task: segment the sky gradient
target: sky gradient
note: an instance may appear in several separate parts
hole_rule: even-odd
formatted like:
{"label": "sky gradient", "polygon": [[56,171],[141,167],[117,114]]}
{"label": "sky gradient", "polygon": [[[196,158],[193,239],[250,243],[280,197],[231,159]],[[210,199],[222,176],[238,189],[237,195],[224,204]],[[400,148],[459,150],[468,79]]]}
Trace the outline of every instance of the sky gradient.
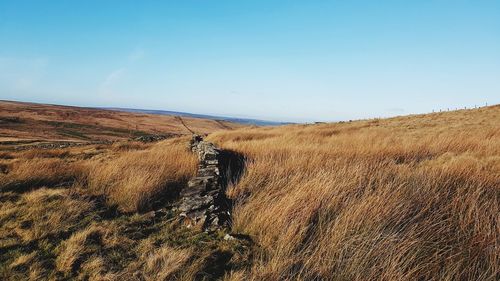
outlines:
{"label": "sky gradient", "polygon": [[183,111],[195,113],[257,118],[282,121],[328,121],[400,115],[450,108],[500,103],[500,1],[435,0],[403,1],[108,1],[46,1],[0,0],[0,99],[86,106],[121,107]]}

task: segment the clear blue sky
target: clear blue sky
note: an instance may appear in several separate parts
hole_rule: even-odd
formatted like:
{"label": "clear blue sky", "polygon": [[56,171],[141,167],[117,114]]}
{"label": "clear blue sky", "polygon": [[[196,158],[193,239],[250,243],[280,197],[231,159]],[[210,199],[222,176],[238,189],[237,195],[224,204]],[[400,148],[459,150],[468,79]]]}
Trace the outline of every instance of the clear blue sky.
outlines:
{"label": "clear blue sky", "polygon": [[291,121],[337,120],[387,116],[426,112],[441,108],[500,103],[500,1],[463,0],[365,1],[201,1],[54,1],[0,0],[0,99],[6,99],[86,106],[111,106],[184,111],[188,112]]}

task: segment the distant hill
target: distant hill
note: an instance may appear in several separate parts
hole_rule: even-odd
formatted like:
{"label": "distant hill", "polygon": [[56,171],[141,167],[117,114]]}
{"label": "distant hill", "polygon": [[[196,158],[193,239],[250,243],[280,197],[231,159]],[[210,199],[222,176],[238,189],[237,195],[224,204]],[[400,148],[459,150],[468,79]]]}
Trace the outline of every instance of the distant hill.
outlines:
{"label": "distant hill", "polygon": [[169,115],[149,114],[144,111],[121,111],[69,106],[7,101],[0,101],[0,142],[43,140],[72,141],[94,141],[126,139],[154,135],[189,135],[193,133],[202,134],[207,134],[215,131],[233,129],[245,126],[241,124],[222,120],[215,120],[211,118],[193,118],[188,115],[175,114],[176,116]]}
{"label": "distant hill", "polygon": [[120,108],[113,107],[109,108],[104,108],[109,110],[122,111],[128,112],[149,114],[166,115],[186,117],[198,118],[224,121],[237,123],[250,125],[265,126],[275,126],[293,124],[289,122],[280,122],[264,120],[254,119],[241,118],[229,117],[218,116],[199,114],[190,113],[174,111],[158,110],[139,109],[125,108]]}

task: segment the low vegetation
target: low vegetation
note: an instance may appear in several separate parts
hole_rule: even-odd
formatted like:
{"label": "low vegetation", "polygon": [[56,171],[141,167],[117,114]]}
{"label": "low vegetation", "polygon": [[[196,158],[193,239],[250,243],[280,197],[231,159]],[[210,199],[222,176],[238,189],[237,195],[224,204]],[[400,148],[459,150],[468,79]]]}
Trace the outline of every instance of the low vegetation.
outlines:
{"label": "low vegetation", "polygon": [[239,202],[235,208],[233,231],[249,234],[262,249],[251,268],[232,272],[227,280],[498,280],[500,272],[500,126],[500,106],[474,110],[332,124],[300,125],[272,128],[243,129],[212,134],[209,139],[225,148],[234,150],[248,157],[246,173],[240,182],[230,190],[230,195]]}
{"label": "low vegetation", "polygon": [[123,140],[145,136],[158,135],[174,136],[191,135],[191,133],[205,134],[218,130],[238,128],[243,125],[226,121],[164,115],[146,114],[90,108],[5,101],[0,101],[0,144],[5,143],[19,145],[50,141],[90,142],[100,141]]}
{"label": "low vegetation", "polygon": [[92,144],[55,149],[37,148],[21,150],[0,146],[0,280],[330,280],[499,280],[500,243],[500,106],[472,110],[340,123],[239,129],[212,133],[207,138],[219,146],[244,155],[247,160],[244,175],[229,187],[228,194],[234,201],[232,239],[226,239],[223,231],[204,233],[181,226],[175,210],[170,207],[179,191],[196,172],[197,159],[187,148],[189,137],[183,137],[149,143],[122,140],[114,143]]}
{"label": "low vegetation", "polygon": [[153,205],[169,199],[174,199],[180,190],[195,173],[197,165],[197,160],[195,155],[188,152],[186,148],[187,139],[182,139],[158,144],[146,150],[126,151],[111,159],[101,159],[96,163],[92,162],[86,179],[88,187],[93,194],[102,194],[106,195],[110,203],[118,205],[122,211],[144,211],[150,209]]}
{"label": "low vegetation", "polygon": [[249,247],[235,241],[224,241],[222,233],[204,234],[181,227],[169,205],[179,191],[196,172],[197,157],[188,150],[188,137],[147,144],[127,141],[118,142],[111,145],[92,145],[60,149],[36,149],[16,151],[3,151],[0,161],[4,168],[0,174],[0,280],[7,280],[66,280],[70,279],[87,280],[168,280],[172,279],[191,280],[214,279],[224,275],[226,264],[217,262],[217,257],[226,255],[237,257],[249,254]]}

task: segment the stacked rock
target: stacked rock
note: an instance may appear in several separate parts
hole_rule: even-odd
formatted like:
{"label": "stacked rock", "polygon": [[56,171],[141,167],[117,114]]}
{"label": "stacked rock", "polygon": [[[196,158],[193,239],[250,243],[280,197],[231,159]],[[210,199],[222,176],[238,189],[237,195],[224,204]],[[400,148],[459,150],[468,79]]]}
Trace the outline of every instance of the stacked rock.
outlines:
{"label": "stacked rock", "polygon": [[230,220],[230,216],[227,199],[221,183],[220,164],[220,151],[211,143],[204,141],[202,137],[195,135],[191,142],[191,150],[198,154],[199,164],[197,175],[188,182],[188,186],[181,191],[180,196],[180,204],[178,209],[181,213],[180,215],[188,227],[201,226],[204,231],[212,231],[229,226]]}

